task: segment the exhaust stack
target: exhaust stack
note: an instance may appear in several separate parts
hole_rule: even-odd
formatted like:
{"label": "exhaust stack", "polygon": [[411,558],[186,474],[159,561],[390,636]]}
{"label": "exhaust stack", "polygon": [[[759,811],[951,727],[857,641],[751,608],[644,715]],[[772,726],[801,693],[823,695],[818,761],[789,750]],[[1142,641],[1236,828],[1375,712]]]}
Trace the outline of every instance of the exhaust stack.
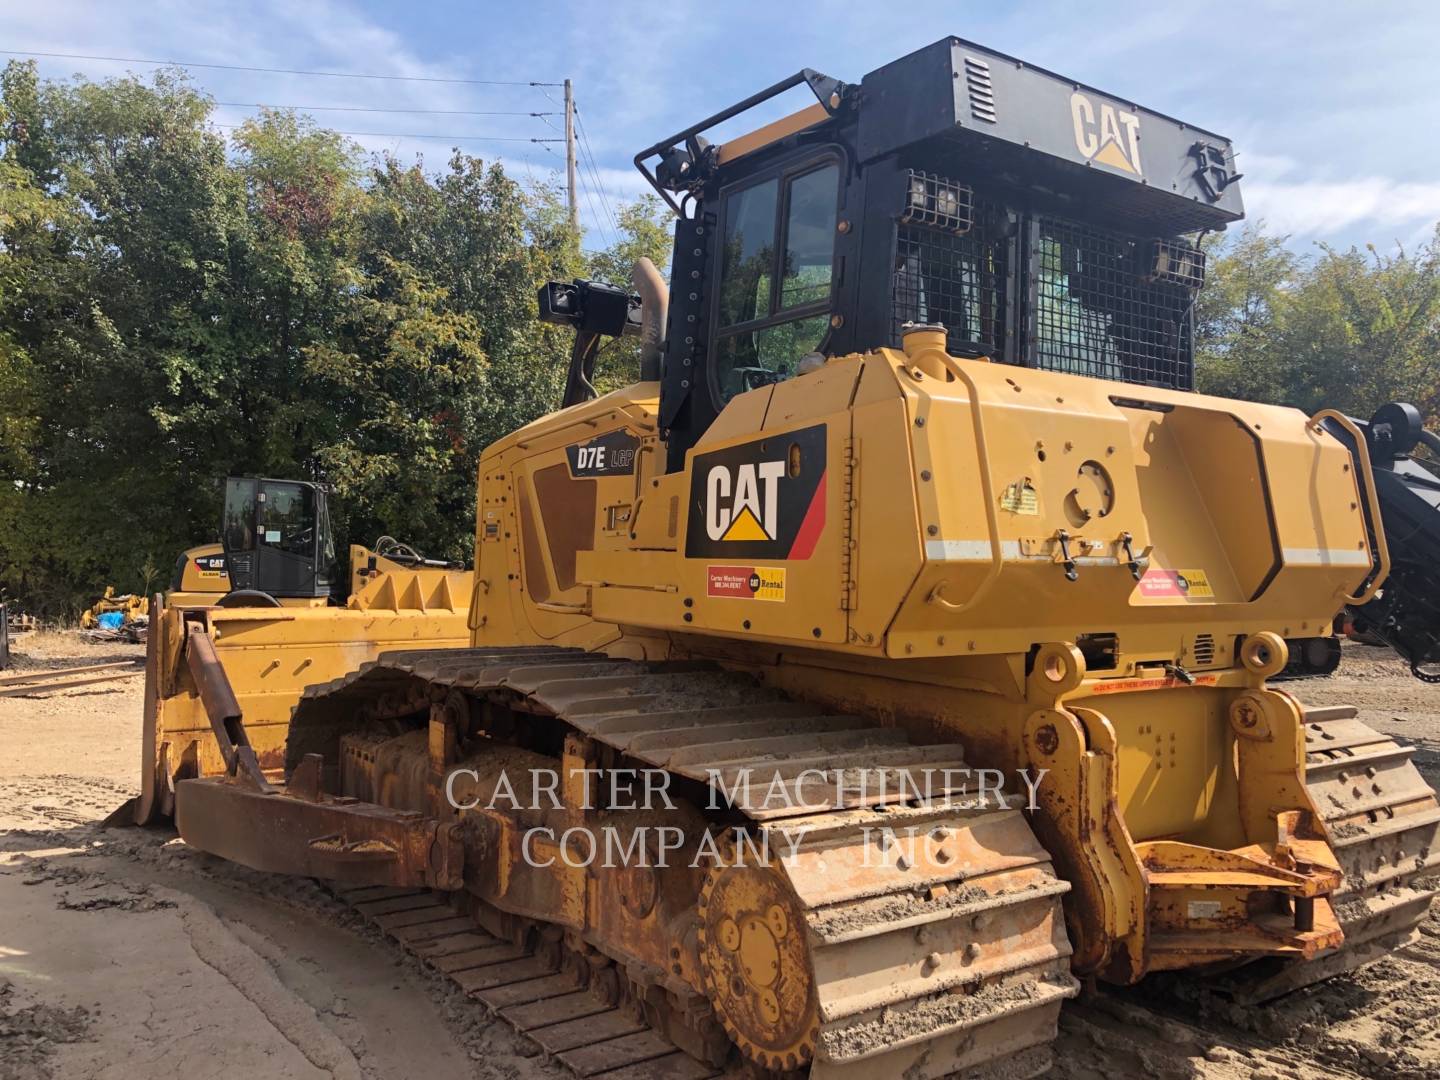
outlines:
{"label": "exhaust stack", "polygon": [[668,293],[666,284],[652,261],[646,257],[642,257],[634,263],[632,271],[632,284],[642,300],[641,319],[640,381],[658,381],[661,376],[661,360],[668,313]]}

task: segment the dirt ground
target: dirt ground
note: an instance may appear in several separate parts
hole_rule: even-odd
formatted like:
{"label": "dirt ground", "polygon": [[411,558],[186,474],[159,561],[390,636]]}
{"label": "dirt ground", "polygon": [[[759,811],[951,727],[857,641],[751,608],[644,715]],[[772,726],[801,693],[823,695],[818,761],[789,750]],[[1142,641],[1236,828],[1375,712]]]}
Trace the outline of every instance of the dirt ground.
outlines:
{"label": "dirt ground", "polygon": [[[295,1077],[538,1080],[566,1075],[365,926],[312,882],[256,874],[194,851],[162,830],[99,829],[100,820],[137,790],[142,682],[137,678],[34,698],[0,698],[0,1080],[182,1075],[188,1078]],[[1259,1008],[1240,1008],[1217,996],[1164,983],[1125,991],[1089,990],[1063,1013],[1054,1077],[1075,1080],[1108,1077],[1312,1078],[1317,1077],[1440,1077],[1440,916],[1431,914],[1420,943],[1377,964]],[[1440,786],[1440,688],[1420,684],[1382,650],[1348,645],[1340,675],[1288,686],[1308,704],[1356,704],[1367,723],[1413,744],[1426,779]],[[139,657],[141,647],[85,644],[72,634],[46,634],[18,640],[15,672]]]}

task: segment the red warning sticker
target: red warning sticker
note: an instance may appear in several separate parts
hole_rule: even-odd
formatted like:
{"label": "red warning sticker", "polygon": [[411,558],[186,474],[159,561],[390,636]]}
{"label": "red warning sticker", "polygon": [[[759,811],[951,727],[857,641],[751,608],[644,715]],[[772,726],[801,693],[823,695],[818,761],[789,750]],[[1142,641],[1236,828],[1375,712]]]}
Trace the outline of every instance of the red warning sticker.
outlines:
{"label": "red warning sticker", "polygon": [[707,569],[707,595],[712,598],[748,599],[784,602],[786,569],[748,566],[710,565]]}

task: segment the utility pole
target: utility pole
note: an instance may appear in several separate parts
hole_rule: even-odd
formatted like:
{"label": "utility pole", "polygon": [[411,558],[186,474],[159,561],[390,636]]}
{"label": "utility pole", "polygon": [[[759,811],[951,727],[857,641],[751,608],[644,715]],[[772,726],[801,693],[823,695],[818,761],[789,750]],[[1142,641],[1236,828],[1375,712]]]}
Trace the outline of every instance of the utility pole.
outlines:
{"label": "utility pole", "polygon": [[577,169],[574,102],[572,80],[567,77],[564,81],[564,114],[569,218],[572,229],[578,232]]}

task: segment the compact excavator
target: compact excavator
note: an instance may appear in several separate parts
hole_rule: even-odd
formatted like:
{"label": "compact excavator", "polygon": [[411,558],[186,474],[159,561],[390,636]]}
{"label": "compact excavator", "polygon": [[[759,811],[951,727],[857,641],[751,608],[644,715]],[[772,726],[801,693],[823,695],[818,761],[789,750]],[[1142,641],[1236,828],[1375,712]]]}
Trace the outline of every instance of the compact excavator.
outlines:
{"label": "compact excavator", "polygon": [[[211,748],[187,775],[148,756],[149,784],[170,791],[177,830],[190,844],[261,870],[326,877],[357,908],[582,1076],[705,1077],[725,1071],[835,1078],[1037,1075],[1048,1066],[1060,1008],[1084,980],[1125,985],[1179,969],[1257,1001],[1383,956],[1413,936],[1437,888],[1428,867],[1440,806],[1405,749],[1342,708],[1310,708],[1269,681],[1287,666],[1286,640],[1326,634],[1339,610],[1376,600],[1392,570],[1370,424],[1193,393],[1193,307],[1207,267],[1198,237],[1243,217],[1233,146],[1222,136],[966,41],[948,37],[849,83],[807,69],[644,149],[635,163],[677,214],[669,284],[642,262],[631,287],[556,281],[541,292],[542,315],[577,332],[563,407],[490,446],[479,463],[475,577],[464,648],[423,641],[307,687],[288,721],[283,767],[258,758],[203,616],[168,647],[203,654],[169,688],[209,716]],[[590,380],[600,341],[638,330],[643,348],[639,382],[599,397]],[[710,142],[715,129],[794,91],[814,101],[745,135]],[[629,858],[590,858],[602,833]],[[1385,469],[1405,454],[1392,437]]]}

